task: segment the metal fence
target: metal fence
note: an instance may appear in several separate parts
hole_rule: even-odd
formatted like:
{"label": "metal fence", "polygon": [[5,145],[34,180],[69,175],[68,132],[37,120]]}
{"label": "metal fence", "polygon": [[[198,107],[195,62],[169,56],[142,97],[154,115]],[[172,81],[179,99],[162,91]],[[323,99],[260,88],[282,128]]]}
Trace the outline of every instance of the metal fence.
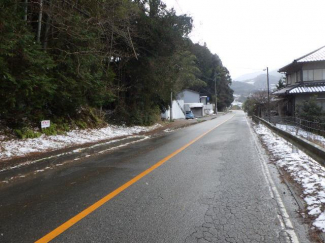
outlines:
{"label": "metal fence", "polygon": [[[302,137],[323,147],[325,148],[325,123],[318,122],[302,119],[298,117],[289,117],[271,116],[270,121],[272,123],[276,126],[283,130],[293,133],[298,136]],[[268,120],[267,118],[264,120]]]}

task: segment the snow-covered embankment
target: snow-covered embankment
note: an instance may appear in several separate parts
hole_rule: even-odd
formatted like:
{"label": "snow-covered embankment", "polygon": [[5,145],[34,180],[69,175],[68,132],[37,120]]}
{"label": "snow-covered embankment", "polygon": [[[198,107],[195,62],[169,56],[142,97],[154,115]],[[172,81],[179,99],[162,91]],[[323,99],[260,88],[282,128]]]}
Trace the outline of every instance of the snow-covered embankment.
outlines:
{"label": "snow-covered embankment", "polygon": [[280,167],[289,173],[292,178],[299,184],[300,184],[303,190],[303,194],[302,196],[307,205],[307,211],[310,217],[314,218],[313,226],[322,231],[325,232],[325,168],[318,163],[303,152],[297,149],[293,149],[292,145],[285,140],[275,134],[269,129],[260,123],[254,127],[257,134],[259,134],[263,143],[264,143],[276,161],[275,163]]}
{"label": "snow-covered embankment", "polygon": [[49,136],[43,135],[39,138],[19,140],[16,139],[0,141],[0,160],[6,160],[15,157],[25,156],[32,153],[46,152],[60,149],[73,146],[82,145],[82,144],[98,142],[118,137],[127,136],[138,134],[141,132],[146,132],[151,131],[161,126],[160,124],[157,124],[149,127],[135,126],[131,127],[119,126],[115,126],[111,125],[104,128],[98,129],[75,130],[68,132],[64,135]]}

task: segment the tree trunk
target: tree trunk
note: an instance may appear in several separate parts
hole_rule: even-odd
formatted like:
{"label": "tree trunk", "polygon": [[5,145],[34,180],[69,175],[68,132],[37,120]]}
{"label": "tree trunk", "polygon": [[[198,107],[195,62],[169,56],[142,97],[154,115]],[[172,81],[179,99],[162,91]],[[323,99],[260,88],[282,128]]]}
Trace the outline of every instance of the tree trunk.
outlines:
{"label": "tree trunk", "polygon": [[38,21],[37,37],[37,42],[40,43],[40,39],[41,33],[42,24],[43,8],[43,0],[40,0],[40,4],[39,2],[40,7]]}
{"label": "tree trunk", "polygon": [[150,9],[149,16],[151,17],[155,17],[157,16],[160,2],[160,0],[149,0],[149,5]]}
{"label": "tree trunk", "polygon": [[27,23],[28,17],[28,0],[25,0],[24,5],[25,5],[24,8],[24,13],[25,11],[24,17],[24,21],[26,21]]}
{"label": "tree trunk", "polygon": [[49,7],[50,9],[48,15],[47,13],[47,17],[45,29],[45,36],[43,48],[46,49],[47,49],[48,42],[48,38],[49,34],[50,26],[52,15],[52,0],[49,0]]}

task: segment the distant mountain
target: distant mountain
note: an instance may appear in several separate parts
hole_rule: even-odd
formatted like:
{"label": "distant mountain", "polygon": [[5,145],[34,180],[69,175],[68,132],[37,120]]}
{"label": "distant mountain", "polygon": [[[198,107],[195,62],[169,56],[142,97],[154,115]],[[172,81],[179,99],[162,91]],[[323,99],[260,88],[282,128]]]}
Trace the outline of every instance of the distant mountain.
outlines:
{"label": "distant mountain", "polygon": [[[256,72],[245,74],[233,79],[234,81],[247,82],[248,82],[254,79],[258,76],[265,74],[266,76],[266,71],[258,71],[260,72]],[[277,77],[279,80],[282,76],[283,75],[277,72],[279,71],[275,70],[271,70],[270,72],[269,70],[269,75],[271,75]]]}
{"label": "distant mountain", "polygon": [[234,94],[241,96],[245,96],[246,97],[248,96],[255,91],[256,91],[256,88],[251,84],[243,82],[233,81],[231,86],[232,87],[230,88],[234,90]]}
{"label": "distant mountain", "polygon": [[239,81],[244,81],[248,80],[253,79],[259,75],[264,73],[263,71],[259,71],[259,72],[250,73],[242,75],[236,78],[234,78],[234,80]]}
{"label": "distant mountain", "polygon": [[[258,75],[254,80],[254,87],[258,90],[266,90],[267,88],[267,75],[265,74],[260,74],[262,75]],[[269,78],[270,90],[273,90],[280,79],[282,77],[276,76],[269,74]]]}
{"label": "distant mountain", "polygon": [[[246,96],[247,97],[252,93],[259,90],[267,90],[267,76],[266,72],[257,72],[253,73],[247,74],[241,76],[232,82],[231,88],[234,90],[234,94],[238,96],[240,100],[244,100]],[[271,91],[275,89],[276,85],[281,78],[282,78],[282,74],[278,73],[275,69],[275,71],[270,71],[269,74],[270,89]]]}

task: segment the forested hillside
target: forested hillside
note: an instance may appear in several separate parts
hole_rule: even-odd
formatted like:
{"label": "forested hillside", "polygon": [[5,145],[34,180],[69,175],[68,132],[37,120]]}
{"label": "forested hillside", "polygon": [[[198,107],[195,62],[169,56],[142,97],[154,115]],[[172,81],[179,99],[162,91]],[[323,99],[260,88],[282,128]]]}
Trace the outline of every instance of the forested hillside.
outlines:
{"label": "forested hillside", "polygon": [[2,0],[0,4],[0,124],[12,128],[18,128],[38,125],[40,120],[50,119],[66,130],[72,125],[84,127],[90,124],[99,124],[102,120],[118,123],[149,125],[158,120],[160,112],[167,108],[170,102],[171,91],[175,94],[183,88],[189,88],[197,90],[213,99],[215,79],[217,83],[219,110],[229,106],[233,99],[230,87],[231,81],[230,75],[217,55],[212,54],[207,47],[192,43],[188,36],[192,29],[192,18],[185,15],[178,15],[172,10],[168,10],[163,2],[159,0],[15,0]]}

